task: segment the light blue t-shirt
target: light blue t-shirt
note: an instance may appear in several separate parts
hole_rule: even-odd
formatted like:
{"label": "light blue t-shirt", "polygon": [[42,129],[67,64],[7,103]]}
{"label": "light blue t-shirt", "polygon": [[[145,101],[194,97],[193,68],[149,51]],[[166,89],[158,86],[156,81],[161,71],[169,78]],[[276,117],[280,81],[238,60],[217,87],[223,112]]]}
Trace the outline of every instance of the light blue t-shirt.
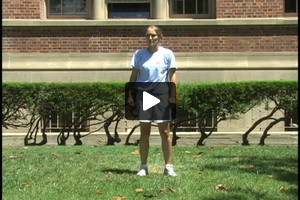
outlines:
{"label": "light blue t-shirt", "polygon": [[131,64],[133,67],[139,70],[139,73],[136,82],[170,82],[169,77],[169,73],[170,69],[177,69],[177,66],[174,54],[171,50],[163,47],[159,47],[159,48],[156,52],[152,53],[146,48],[139,50],[136,51],[133,56]]}

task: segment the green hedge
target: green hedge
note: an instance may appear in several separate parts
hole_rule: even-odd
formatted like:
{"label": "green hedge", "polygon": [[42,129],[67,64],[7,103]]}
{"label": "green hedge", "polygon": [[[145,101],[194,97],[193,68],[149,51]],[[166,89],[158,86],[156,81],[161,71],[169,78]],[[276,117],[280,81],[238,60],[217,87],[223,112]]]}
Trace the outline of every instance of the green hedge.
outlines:
{"label": "green hedge", "polygon": [[[298,81],[245,81],[243,82],[224,82],[212,83],[214,82],[206,83],[182,84],[179,88],[179,110],[178,108],[179,115],[176,121],[175,127],[176,127],[188,120],[185,116],[189,113],[198,114],[199,128],[201,136],[196,145],[204,145],[204,140],[213,133],[215,127],[217,127],[218,123],[229,118],[238,118],[240,114],[243,114],[255,107],[264,103],[267,107],[271,101],[275,103],[274,112],[273,114],[262,119],[255,124],[250,129],[250,133],[261,121],[272,119],[275,112],[281,110],[293,111],[298,105]],[[213,128],[207,129],[205,122],[205,119],[213,113],[217,117]],[[247,130],[244,137],[243,145],[248,145],[247,137],[249,133]],[[176,144],[176,135],[173,139],[173,144]]]}
{"label": "green hedge", "polygon": [[[45,134],[47,125],[49,121],[51,113],[55,112],[59,114],[63,127],[58,138],[58,144],[64,145],[69,136],[72,131],[77,145],[82,144],[80,138],[86,136],[80,134],[81,130],[79,127],[83,121],[90,120],[95,123],[88,125],[100,127],[97,130],[104,128],[108,138],[107,144],[113,144],[120,141],[115,127],[114,137],[111,135],[109,129],[113,124],[118,124],[124,117],[124,92],[125,82],[103,82],[81,83],[34,83],[4,82],[2,92],[2,127],[9,128],[28,127],[28,133],[24,141],[25,145],[30,145],[28,141],[37,134],[40,122],[44,125],[41,130],[44,140],[39,143],[35,140],[31,145],[41,144],[45,144],[47,139]],[[187,116],[196,115],[200,123],[199,127],[201,136],[197,145],[203,145],[203,141],[213,132],[213,128],[208,132],[204,120],[213,113],[217,119],[214,125],[216,127],[218,123],[229,118],[236,118],[241,114],[245,113],[250,109],[263,103],[267,104],[271,101],[275,103],[277,110],[283,109],[292,111],[297,106],[298,94],[298,81],[247,81],[243,82],[223,82],[193,83],[179,84],[178,91],[177,117],[174,123],[173,133],[175,134],[173,144],[176,145],[176,129],[181,124],[188,120]],[[75,121],[70,121],[68,116],[70,112],[74,112],[77,117]]]}

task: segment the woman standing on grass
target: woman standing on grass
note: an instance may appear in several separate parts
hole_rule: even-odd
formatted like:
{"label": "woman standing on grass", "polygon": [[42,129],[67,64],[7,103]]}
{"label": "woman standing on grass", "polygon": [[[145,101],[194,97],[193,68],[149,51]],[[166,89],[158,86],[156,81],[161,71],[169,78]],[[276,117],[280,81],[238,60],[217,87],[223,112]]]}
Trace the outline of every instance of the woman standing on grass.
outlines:
{"label": "woman standing on grass", "polygon": [[[161,46],[162,32],[160,28],[156,26],[148,26],[145,32],[146,41],[148,47],[136,51],[133,56],[131,65],[133,66],[129,82],[172,82],[177,85],[176,71],[177,67],[175,57],[172,51]],[[147,162],[149,150],[149,140],[151,129],[151,122],[157,123],[162,142],[162,147],[165,163],[165,167],[164,174],[172,176],[177,176],[172,165],[172,138],[170,134],[170,125],[171,119],[169,120],[140,120],[140,150],[141,164],[140,169],[137,174],[139,176],[146,176],[148,173],[148,167]],[[172,91],[168,99],[168,103],[175,104],[176,102],[176,92]],[[135,102],[131,93],[129,91],[127,103],[132,106],[134,106]]]}

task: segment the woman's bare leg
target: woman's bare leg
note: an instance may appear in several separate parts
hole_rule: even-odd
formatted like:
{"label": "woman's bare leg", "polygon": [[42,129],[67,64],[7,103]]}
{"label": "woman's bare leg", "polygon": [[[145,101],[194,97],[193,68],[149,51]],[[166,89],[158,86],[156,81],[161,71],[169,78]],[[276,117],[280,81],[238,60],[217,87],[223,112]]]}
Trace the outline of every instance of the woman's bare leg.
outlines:
{"label": "woman's bare leg", "polygon": [[172,138],[170,132],[170,123],[168,122],[164,122],[162,123],[158,123],[158,126],[160,134],[162,141],[162,147],[165,163],[166,164],[172,164]]}
{"label": "woman's bare leg", "polygon": [[139,140],[140,148],[140,152],[141,164],[147,164],[147,162],[149,151],[149,140],[151,128],[151,123],[140,122],[140,142]]}

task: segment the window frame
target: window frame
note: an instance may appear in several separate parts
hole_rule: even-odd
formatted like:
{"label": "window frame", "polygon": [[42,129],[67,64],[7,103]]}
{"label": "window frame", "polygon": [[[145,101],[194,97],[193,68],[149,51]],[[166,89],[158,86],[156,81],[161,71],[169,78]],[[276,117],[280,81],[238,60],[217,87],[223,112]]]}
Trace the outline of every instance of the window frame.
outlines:
{"label": "window frame", "polygon": [[[63,128],[61,123],[60,115],[57,113],[52,113],[49,117],[49,121],[45,128],[47,132],[53,133],[60,132]],[[85,120],[80,126],[78,130],[84,132],[88,132],[90,131],[89,122],[90,124],[89,120]],[[76,118],[75,114],[72,112],[73,113],[69,113],[72,121],[73,123]],[[52,115],[55,115],[56,120],[54,123]],[[72,131],[74,131],[74,126],[72,126]]]}
{"label": "window frame", "polygon": [[[204,19],[215,19],[216,17],[216,0],[208,0],[208,14],[174,14],[173,11],[173,1],[175,0],[169,0],[169,17],[172,18],[187,18]],[[186,0],[182,0],[184,1]]]}
{"label": "window frame", "polygon": [[298,131],[298,105],[296,109],[295,107],[295,110],[291,113],[288,111],[284,110],[284,116],[286,116],[286,118],[284,122],[284,131]]}
{"label": "window frame", "polygon": [[[107,0],[106,3],[106,5],[107,19],[111,20],[118,19],[152,19],[153,15],[153,4],[152,0],[130,0],[126,1],[118,0]],[[149,18],[143,18],[145,17],[137,18],[121,18],[123,17],[117,18],[110,18],[109,15],[109,4],[111,4],[112,3],[149,3],[150,10],[149,11]]]}
{"label": "window frame", "polygon": [[[179,126],[177,127],[177,131],[180,132],[200,132],[199,124],[200,122],[198,117],[197,119],[198,114],[194,115],[188,115],[188,119],[191,119],[187,121],[186,121]],[[204,127],[204,130],[207,131],[212,131],[217,132],[218,128],[217,126],[213,128],[213,124],[217,121],[217,116],[215,115],[214,114],[212,110],[210,117],[209,115],[205,120],[204,118],[204,123],[207,123],[205,122],[208,118],[212,123],[211,126],[208,126]]]}
{"label": "window frame", "polygon": [[297,17],[298,15],[298,0],[294,0],[296,1],[296,12],[285,12],[286,6],[286,0],[283,0],[283,16],[286,17]]}
{"label": "window frame", "polygon": [[[55,14],[50,14],[50,0],[46,0],[46,13],[47,19],[86,19],[90,18],[91,12],[91,7],[92,9],[91,2],[93,0],[86,0],[86,14],[61,14],[53,15]],[[61,0],[60,0],[61,2],[63,1]]]}

